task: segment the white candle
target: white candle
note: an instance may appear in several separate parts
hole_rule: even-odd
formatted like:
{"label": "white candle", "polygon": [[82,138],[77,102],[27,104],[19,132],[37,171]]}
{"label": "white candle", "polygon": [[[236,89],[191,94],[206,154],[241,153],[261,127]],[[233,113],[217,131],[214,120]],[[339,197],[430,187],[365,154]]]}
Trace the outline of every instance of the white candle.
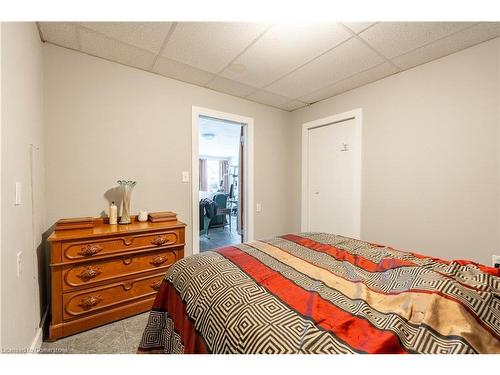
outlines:
{"label": "white candle", "polygon": [[113,225],[116,224],[117,224],[117,207],[113,201],[109,208],[109,224]]}

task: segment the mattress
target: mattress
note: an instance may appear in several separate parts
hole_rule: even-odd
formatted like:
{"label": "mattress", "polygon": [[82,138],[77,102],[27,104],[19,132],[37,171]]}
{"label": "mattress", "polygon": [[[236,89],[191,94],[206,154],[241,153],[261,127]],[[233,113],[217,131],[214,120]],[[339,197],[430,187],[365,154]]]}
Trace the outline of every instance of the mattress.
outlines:
{"label": "mattress", "polygon": [[226,247],[184,258],[169,269],[160,287],[141,340],[138,353],[270,353],[476,353],[500,353],[500,270],[464,260],[448,261],[327,233],[299,233]]}

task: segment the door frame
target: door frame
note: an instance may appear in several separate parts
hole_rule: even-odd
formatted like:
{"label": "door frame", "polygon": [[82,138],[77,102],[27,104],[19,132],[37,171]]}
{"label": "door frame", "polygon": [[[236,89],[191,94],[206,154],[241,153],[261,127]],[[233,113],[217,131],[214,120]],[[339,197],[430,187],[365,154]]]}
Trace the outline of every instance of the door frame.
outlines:
{"label": "door frame", "polygon": [[339,123],[350,120],[354,120],[355,134],[355,138],[356,142],[359,146],[356,154],[357,184],[357,191],[353,193],[357,196],[356,202],[357,222],[357,227],[355,230],[358,240],[361,238],[361,188],[362,178],[361,174],[362,168],[362,108],[352,110],[305,123],[302,126],[302,173],[301,196],[301,231],[305,232],[309,231],[309,205],[308,196],[309,186],[308,181],[309,173],[308,169],[309,155],[309,131],[316,128],[333,125]]}
{"label": "door frame", "polygon": [[192,106],[192,148],[191,183],[192,235],[192,254],[199,254],[199,248],[199,216],[199,144],[198,139],[199,135],[198,122],[199,115],[237,123],[242,125],[244,130],[244,169],[243,188],[245,192],[243,205],[244,223],[243,238],[245,242],[254,240],[254,210],[252,209],[254,204],[254,119],[249,117],[239,115],[196,106]]}

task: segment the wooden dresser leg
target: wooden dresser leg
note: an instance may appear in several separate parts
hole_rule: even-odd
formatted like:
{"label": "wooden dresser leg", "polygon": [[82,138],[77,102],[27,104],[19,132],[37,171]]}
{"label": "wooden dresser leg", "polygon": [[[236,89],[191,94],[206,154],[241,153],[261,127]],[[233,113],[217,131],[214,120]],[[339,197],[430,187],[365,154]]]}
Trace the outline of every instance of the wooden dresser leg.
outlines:
{"label": "wooden dresser leg", "polygon": [[49,329],[49,336],[48,341],[55,341],[57,340],[63,336],[63,332],[62,325],[54,325],[50,324]]}

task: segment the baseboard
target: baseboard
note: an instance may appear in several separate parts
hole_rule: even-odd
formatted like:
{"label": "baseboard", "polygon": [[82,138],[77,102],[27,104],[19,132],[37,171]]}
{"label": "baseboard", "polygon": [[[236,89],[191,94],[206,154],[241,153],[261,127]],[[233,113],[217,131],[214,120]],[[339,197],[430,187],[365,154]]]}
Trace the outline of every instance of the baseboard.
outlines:
{"label": "baseboard", "polygon": [[46,318],[47,320],[48,312],[48,307],[47,307],[42,317],[39,327],[36,331],[35,336],[30,347],[30,351],[28,351],[32,354],[38,353],[41,347],[43,340],[43,334]]}
{"label": "baseboard", "polygon": [[30,349],[29,353],[34,354],[38,353],[40,349],[42,344],[43,334],[43,330],[42,328],[38,328],[36,332],[35,336],[30,347]]}
{"label": "baseboard", "polygon": [[47,306],[45,310],[43,315],[42,316],[39,327],[40,328],[43,330],[45,326],[46,318],[47,320],[49,310],[49,306]]}

